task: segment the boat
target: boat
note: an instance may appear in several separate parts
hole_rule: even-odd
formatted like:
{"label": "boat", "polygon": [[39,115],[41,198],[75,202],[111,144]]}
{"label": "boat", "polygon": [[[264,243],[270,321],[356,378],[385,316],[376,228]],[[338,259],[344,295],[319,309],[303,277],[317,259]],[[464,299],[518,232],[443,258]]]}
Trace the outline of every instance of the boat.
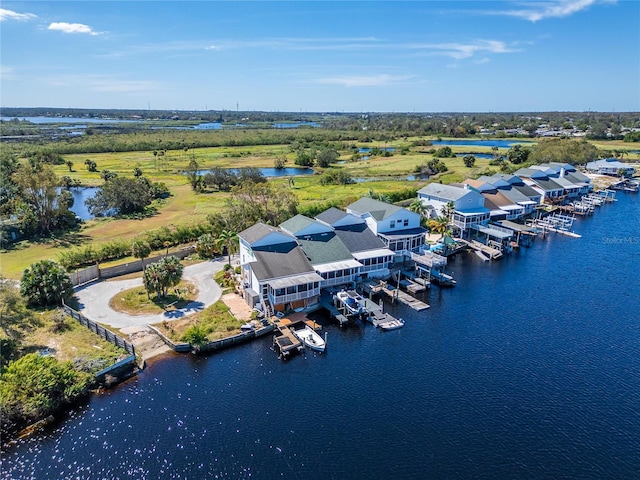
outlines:
{"label": "boat", "polygon": [[336,294],[336,297],[343,307],[344,306],[348,314],[353,315],[358,315],[366,313],[366,310],[364,298],[354,291],[350,291],[342,290]]}
{"label": "boat", "polygon": [[393,319],[388,321],[380,323],[378,326],[383,330],[387,331],[389,330],[393,330],[401,328],[404,326],[404,321],[403,321],[399,319]]}
{"label": "boat", "polygon": [[326,349],[326,342],[317,332],[307,325],[305,327],[301,329],[297,330],[293,330],[293,333],[305,346],[317,351],[322,352]]}

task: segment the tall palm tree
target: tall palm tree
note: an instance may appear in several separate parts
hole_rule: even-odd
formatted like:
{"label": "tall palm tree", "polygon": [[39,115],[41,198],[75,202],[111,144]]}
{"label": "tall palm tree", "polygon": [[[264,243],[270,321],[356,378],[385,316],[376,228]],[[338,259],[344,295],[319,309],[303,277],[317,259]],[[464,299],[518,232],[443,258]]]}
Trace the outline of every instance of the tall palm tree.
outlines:
{"label": "tall palm tree", "polygon": [[238,245],[238,236],[236,232],[229,230],[222,230],[218,236],[217,240],[219,247],[226,247],[228,256],[228,264],[231,265],[231,255],[237,251]]}

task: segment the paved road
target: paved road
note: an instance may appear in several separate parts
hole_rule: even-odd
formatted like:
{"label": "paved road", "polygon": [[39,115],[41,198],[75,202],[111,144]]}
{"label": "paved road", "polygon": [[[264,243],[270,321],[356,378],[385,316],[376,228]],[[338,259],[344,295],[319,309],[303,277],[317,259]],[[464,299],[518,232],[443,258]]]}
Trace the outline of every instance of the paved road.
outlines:
{"label": "paved road", "polygon": [[121,329],[130,327],[141,326],[179,318],[202,310],[216,302],[222,295],[221,289],[213,279],[214,274],[222,269],[226,261],[212,260],[184,267],[183,279],[193,282],[196,286],[199,292],[198,298],[182,309],[165,312],[160,314],[132,316],[112,310],[109,306],[110,299],[120,292],[142,285],[142,278],[133,279],[101,281],[90,284],[76,290],[80,311],[88,318],[97,322]]}

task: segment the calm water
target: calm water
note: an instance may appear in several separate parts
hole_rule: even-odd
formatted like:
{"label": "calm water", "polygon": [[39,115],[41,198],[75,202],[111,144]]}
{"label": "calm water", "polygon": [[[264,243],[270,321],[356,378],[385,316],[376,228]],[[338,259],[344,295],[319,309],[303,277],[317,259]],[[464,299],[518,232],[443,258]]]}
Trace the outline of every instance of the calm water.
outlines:
{"label": "calm water", "polygon": [[435,146],[479,146],[490,147],[509,148],[516,144],[521,144],[525,145],[533,143],[528,141],[500,140],[435,140],[431,142]]}
{"label": "calm water", "polygon": [[[139,122],[139,120],[129,120],[109,119],[91,118],[69,117],[57,117],[35,116],[30,116],[28,117],[0,117],[0,121],[10,121],[17,118],[18,120],[25,121],[36,124],[59,123],[72,123],[77,124],[94,123],[132,123]],[[84,127],[78,126],[79,129]]]}
{"label": "calm water", "polygon": [[[289,176],[306,175],[310,175],[314,173],[314,169],[303,167],[299,168],[293,167],[288,167],[280,169],[266,167],[264,168],[258,168],[264,177],[282,177]],[[200,175],[204,175],[207,173],[212,172],[212,170],[199,170],[198,173]],[[237,174],[238,169],[233,169],[226,169]]]}
{"label": "calm water", "polygon": [[296,478],[300,479],[389,478],[446,479],[638,479],[640,461],[640,196],[619,193],[620,202],[601,208],[594,217],[579,221],[574,229],[584,237],[577,239],[554,235],[496,263],[483,263],[473,254],[459,256],[448,265],[459,283],[452,289],[433,288],[427,296],[432,308],[419,314],[404,307],[387,308],[407,321],[403,329],[384,333],[367,324],[343,330],[328,324],[328,351],[323,355],[309,354],[281,362],[269,348],[270,338],[207,357],[172,356],[156,361],[134,379],[92,399],[42,436],[24,441],[4,454],[2,478],[149,478]]}
{"label": "calm water", "polygon": [[74,203],[70,210],[72,211],[80,218],[84,220],[88,220],[95,217],[89,213],[89,211],[85,203],[85,201],[95,196],[99,188],[97,187],[73,187],[69,189],[74,199]]}

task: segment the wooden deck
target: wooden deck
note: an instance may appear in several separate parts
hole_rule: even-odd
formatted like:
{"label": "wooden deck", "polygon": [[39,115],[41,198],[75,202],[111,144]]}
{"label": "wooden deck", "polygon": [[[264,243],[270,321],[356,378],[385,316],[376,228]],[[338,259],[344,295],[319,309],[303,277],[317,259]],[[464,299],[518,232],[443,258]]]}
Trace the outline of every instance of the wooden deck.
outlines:
{"label": "wooden deck", "polygon": [[373,294],[378,293],[382,293],[388,296],[392,302],[398,301],[417,311],[421,311],[430,308],[428,304],[417,299],[405,292],[397,288],[391,287],[387,282],[381,281],[377,284],[370,281],[362,284],[364,291]]}

